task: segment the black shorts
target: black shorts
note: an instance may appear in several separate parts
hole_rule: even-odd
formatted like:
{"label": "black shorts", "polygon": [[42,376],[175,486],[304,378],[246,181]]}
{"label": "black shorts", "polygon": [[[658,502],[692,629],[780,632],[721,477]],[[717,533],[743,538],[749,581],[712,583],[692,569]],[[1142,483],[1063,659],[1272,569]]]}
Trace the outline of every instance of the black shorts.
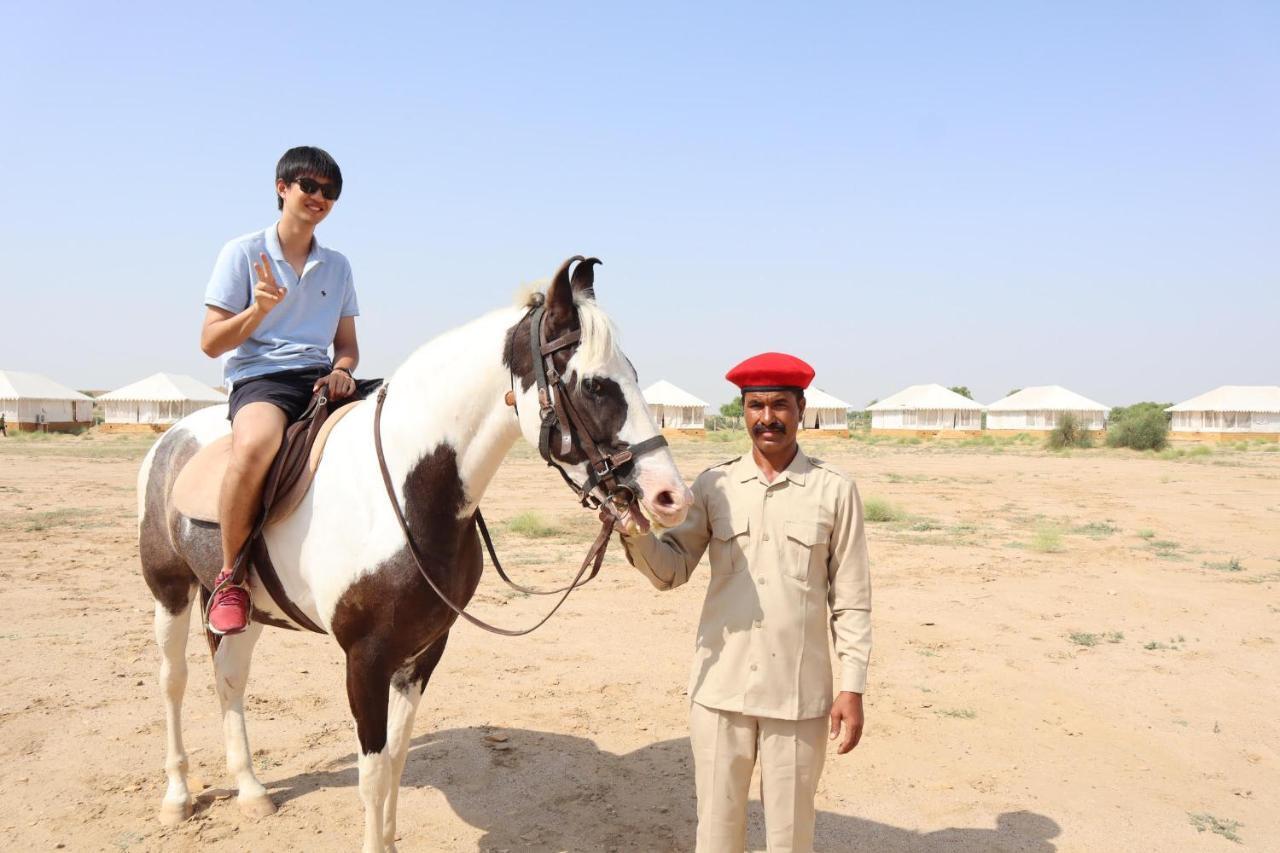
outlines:
{"label": "black shorts", "polygon": [[317,380],[329,374],[332,369],[325,367],[308,368],[276,372],[243,380],[234,384],[229,399],[228,420],[232,421],[240,408],[247,404],[255,402],[268,402],[285,412],[289,423],[296,421],[304,412],[312,397],[312,390]]}

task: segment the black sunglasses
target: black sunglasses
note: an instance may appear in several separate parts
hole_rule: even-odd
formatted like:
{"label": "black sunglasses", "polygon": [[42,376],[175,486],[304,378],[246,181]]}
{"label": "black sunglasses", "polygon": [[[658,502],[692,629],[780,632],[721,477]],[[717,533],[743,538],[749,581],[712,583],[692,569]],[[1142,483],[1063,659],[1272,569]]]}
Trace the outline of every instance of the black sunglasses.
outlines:
{"label": "black sunglasses", "polygon": [[313,195],[318,189],[325,199],[332,201],[337,200],[340,194],[340,187],[335,183],[321,184],[312,178],[306,177],[300,177],[295,181],[304,194],[309,195]]}

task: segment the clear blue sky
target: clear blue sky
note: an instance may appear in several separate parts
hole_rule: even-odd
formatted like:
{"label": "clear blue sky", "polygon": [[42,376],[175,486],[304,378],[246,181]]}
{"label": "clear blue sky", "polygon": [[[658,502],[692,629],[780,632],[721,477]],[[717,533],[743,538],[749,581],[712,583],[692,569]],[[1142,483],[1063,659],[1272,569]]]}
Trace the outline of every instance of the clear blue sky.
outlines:
{"label": "clear blue sky", "polygon": [[790,350],[815,364],[819,386],[857,405],[920,381],[967,385],[986,403],[1016,386],[1059,383],[1109,404],[1185,398],[1219,384],[1280,383],[1280,5],[1259,3],[703,4],[451,4],[447,7],[316,4],[166,4],[10,5],[0,35],[0,151],[6,164],[0,226],[0,367],[40,371],[77,388],[112,388],[163,368],[218,382],[218,366],[197,349],[203,287],[222,243],[274,221],[272,169],[285,147],[316,143],[333,153],[345,171],[345,193],[318,236],[351,258],[361,302],[362,373],[384,375],[424,339],[508,301],[519,282],[547,276],[574,252],[601,256],[598,291],[645,383],[664,377],[718,405],[733,395],[722,373],[742,357],[767,349]]}

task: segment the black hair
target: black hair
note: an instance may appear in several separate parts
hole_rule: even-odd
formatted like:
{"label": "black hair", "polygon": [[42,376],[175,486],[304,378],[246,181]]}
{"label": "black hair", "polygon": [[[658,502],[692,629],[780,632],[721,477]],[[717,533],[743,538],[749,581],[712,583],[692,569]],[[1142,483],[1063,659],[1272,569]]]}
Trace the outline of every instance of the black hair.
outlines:
{"label": "black hair", "polygon": [[[276,179],[288,185],[300,178],[308,176],[326,179],[335,184],[340,194],[342,186],[342,173],[336,161],[325,150],[311,146],[298,146],[290,149],[283,154],[276,167]],[[278,209],[283,209],[283,198],[277,193]]]}

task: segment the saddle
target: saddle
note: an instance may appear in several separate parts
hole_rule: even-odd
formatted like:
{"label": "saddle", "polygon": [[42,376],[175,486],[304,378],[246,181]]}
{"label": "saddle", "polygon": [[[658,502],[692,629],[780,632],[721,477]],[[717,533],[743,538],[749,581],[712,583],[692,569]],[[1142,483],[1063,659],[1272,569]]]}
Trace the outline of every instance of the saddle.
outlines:
{"label": "saddle", "polygon": [[[317,394],[301,418],[287,427],[283,441],[265,481],[263,491],[263,506],[266,511],[265,525],[274,524],[290,516],[310,487],[320,463],[326,441],[333,428],[360,400],[345,401],[340,405],[330,404]],[[173,509],[189,518],[215,524],[220,523],[218,503],[222,484],[231,453],[231,435],[226,435],[201,448],[181,469],[175,481],[171,498]]]}
{"label": "saddle", "polygon": [[[313,632],[324,633],[287,595],[271,562],[263,534],[264,527],[287,519],[295,510],[309,489],[323,456],[324,447],[333,428],[359,402],[381,384],[381,380],[358,380],[356,390],[349,402],[331,403],[322,391],[316,393],[301,417],[287,427],[282,443],[264,481],[261,509],[256,523],[235,564],[234,582],[242,582],[251,561],[262,584],[278,607],[295,623]],[[173,509],[189,518],[219,524],[218,501],[231,453],[231,435],[216,440],[198,451],[183,467],[176,478],[171,498]]]}

